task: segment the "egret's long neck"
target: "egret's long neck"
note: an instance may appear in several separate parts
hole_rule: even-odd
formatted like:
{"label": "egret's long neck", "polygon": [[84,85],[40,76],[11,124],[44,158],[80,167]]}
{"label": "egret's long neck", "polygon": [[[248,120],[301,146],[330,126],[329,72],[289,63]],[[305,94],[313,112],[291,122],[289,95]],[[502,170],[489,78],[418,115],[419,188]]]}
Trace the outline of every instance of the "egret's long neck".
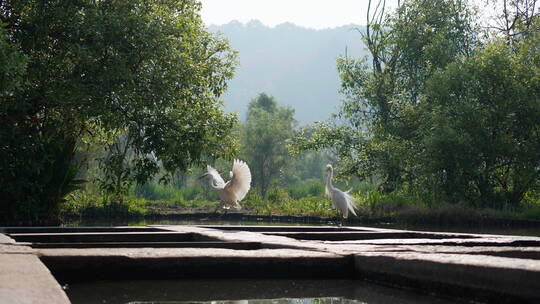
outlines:
{"label": "egret's long neck", "polygon": [[326,181],[326,185],[327,189],[333,189],[332,180],[333,175],[333,171],[331,168],[328,172],[327,180]]}
{"label": "egret's long neck", "polygon": [[219,187],[215,184],[215,182],[214,178],[210,178],[209,181],[209,185],[212,189],[216,190],[223,189]]}

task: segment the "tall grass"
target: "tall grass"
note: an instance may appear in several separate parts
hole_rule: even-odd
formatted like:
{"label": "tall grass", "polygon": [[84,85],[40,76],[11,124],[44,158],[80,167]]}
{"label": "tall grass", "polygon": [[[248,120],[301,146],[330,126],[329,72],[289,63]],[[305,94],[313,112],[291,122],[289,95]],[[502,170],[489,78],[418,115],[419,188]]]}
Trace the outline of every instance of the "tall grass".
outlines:
{"label": "tall grass", "polygon": [[285,188],[291,198],[295,199],[299,199],[307,197],[322,197],[324,194],[325,188],[324,184],[317,180],[312,180],[300,185],[289,186]]}
{"label": "tall grass", "polygon": [[[297,189],[290,187],[286,189],[280,188],[273,188],[267,193],[265,197],[261,197],[257,192],[251,192],[242,204],[244,208],[257,215],[271,215],[294,216],[308,216],[331,217],[338,215],[333,208],[330,201],[321,196],[321,190],[309,185],[308,187]],[[302,191],[309,193],[310,189],[315,195],[308,195],[304,197],[294,198],[290,193],[298,194]],[[322,194],[325,192],[322,189]]]}
{"label": "tall grass", "polygon": [[60,218],[77,217],[81,218],[86,217],[105,217],[112,218],[116,217],[137,216],[142,216],[147,213],[146,205],[147,201],[143,199],[138,199],[134,197],[127,197],[121,202],[114,202],[106,200],[105,197],[96,192],[87,190],[77,190],[69,195],[60,207]]}
{"label": "tall grass", "polygon": [[[462,204],[435,200],[431,197],[403,189],[387,193],[377,190],[375,185],[367,183],[354,183],[352,192],[359,204],[358,216],[368,218],[388,218],[396,221],[413,222],[452,222],[460,219],[471,222],[478,218],[493,217],[540,219],[540,193],[528,193],[519,212],[514,211],[510,213],[503,210],[479,210]],[[196,212],[212,212],[219,201],[215,191],[197,184],[185,186],[181,188],[149,182],[132,188],[131,194],[120,203],[108,202],[97,190],[90,188],[85,191],[80,190],[70,194],[66,202],[61,205],[61,215],[71,217],[105,217],[142,216],[146,214],[154,214]],[[271,188],[264,197],[258,194],[254,187],[241,203],[242,207],[241,212],[260,215],[309,216],[334,217],[339,215],[330,202],[324,195],[324,184],[316,179],[300,185],[293,185]],[[337,185],[342,190],[348,189],[343,185]]]}
{"label": "tall grass", "polygon": [[375,217],[385,217],[394,215],[405,210],[422,210],[427,208],[428,204],[422,197],[403,191],[396,191],[388,193],[384,193],[378,190],[369,190],[364,193],[356,196],[358,202],[362,209],[367,215]]}

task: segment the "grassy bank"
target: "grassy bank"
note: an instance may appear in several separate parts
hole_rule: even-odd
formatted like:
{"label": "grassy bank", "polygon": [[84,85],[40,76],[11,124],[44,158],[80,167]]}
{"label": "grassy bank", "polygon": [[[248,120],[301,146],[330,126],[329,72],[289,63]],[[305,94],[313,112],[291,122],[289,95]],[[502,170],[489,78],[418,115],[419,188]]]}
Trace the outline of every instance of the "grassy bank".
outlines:
{"label": "grassy bank", "polygon": [[[471,225],[502,221],[540,221],[540,205],[533,200],[529,200],[517,209],[486,209],[476,208],[460,203],[435,203],[410,193],[403,192],[381,193],[368,184],[359,184],[353,188],[359,207],[355,221],[363,222],[389,221],[395,223],[421,225]],[[100,218],[123,218],[166,217],[182,214],[213,213],[218,205],[218,199],[215,193],[202,187],[193,187],[182,189],[176,189],[159,185],[147,185],[133,191],[121,201],[112,202],[92,191],[80,191],[73,193],[62,206],[61,213],[63,218],[79,218],[83,219]],[[298,187],[290,187],[274,188],[263,197],[252,190],[243,202],[241,210],[231,209],[227,211],[247,215],[272,216],[309,217],[331,218],[339,216],[330,201],[324,197],[324,188],[321,184],[314,183]],[[223,209],[218,213],[224,213]]]}

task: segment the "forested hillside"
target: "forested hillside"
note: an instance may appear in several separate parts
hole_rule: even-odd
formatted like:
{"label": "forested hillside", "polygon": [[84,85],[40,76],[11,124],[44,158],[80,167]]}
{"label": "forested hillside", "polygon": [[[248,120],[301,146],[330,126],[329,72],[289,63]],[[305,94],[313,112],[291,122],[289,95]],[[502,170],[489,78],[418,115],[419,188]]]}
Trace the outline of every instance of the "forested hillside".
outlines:
{"label": "forested hillside", "polygon": [[282,24],[272,28],[265,26],[258,21],[252,21],[246,24],[235,22],[219,26],[209,26],[210,32],[220,32],[229,40],[231,47],[239,52],[240,65],[237,69],[234,77],[230,82],[228,91],[224,96],[226,110],[240,113],[243,121],[249,101],[262,92],[272,95],[283,104],[293,107],[296,113],[296,119],[301,123],[327,119],[330,113],[336,112],[342,98],[338,92],[340,84],[336,66],[338,56],[347,54],[352,57],[358,58],[366,53],[356,25],[348,25],[332,29],[317,30],[300,27],[293,24]]}

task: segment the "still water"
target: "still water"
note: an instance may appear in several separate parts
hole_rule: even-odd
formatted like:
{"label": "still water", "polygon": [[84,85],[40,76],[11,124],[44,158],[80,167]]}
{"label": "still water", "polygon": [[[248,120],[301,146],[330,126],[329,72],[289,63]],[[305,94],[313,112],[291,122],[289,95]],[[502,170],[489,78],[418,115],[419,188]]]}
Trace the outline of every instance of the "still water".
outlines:
{"label": "still water", "polygon": [[236,279],[234,280],[169,280],[105,281],[69,284],[64,287],[72,303],[77,304],[103,303],[112,304],[150,304],[194,303],[207,304],[348,304],[367,303],[371,304],[380,303],[417,303],[421,304],[428,303],[440,304],[459,303],[454,299],[441,298],[434,295],[419,294],[412,291],[386,287],[356,280],[258,280]]}

